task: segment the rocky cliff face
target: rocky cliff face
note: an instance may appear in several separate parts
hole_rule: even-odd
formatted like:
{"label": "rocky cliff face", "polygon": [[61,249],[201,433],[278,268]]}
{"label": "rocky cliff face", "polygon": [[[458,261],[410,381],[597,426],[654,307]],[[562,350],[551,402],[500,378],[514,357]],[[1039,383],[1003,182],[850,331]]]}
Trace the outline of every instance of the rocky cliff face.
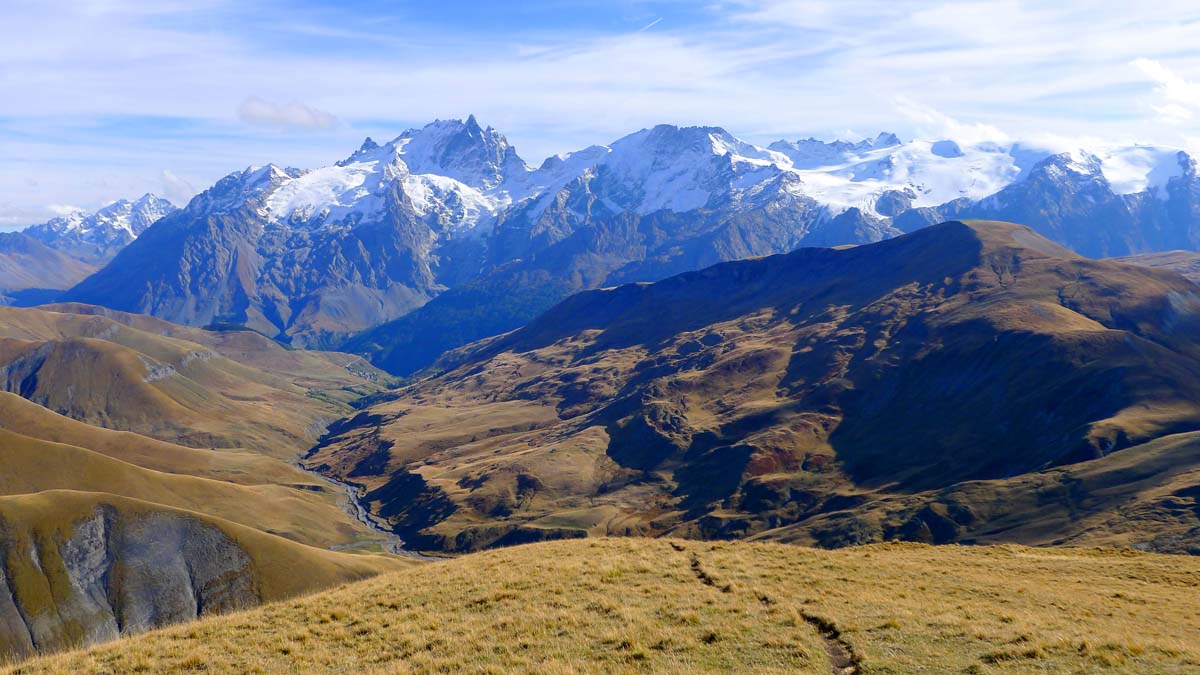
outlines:
{"label": "rocky cliff face", "polygon": [[214,525],[178,512],[123,513],[112,506],[100,506],[80,520],[63,524],[54,537],[28,524],[4,519],[5,535],[0,551],[0,652],[20,657],[98,643],[206,615],[252,606],[260,602],[257,573],[251,557],[232,537]]}

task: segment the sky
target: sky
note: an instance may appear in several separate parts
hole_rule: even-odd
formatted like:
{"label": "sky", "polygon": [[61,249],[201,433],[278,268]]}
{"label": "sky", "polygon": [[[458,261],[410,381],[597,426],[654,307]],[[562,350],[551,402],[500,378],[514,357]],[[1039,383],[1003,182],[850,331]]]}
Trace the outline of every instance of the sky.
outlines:
{"label": "sky", "polygon": [[1200,3],[982,0],[952,3],[844,0],[646,0],[479,2],[268,0],[1,0],[0,5],[0,229],[16,229],[74,208],[94,209],[112,201],[154,192],[180,204],[228,173],[251,165],[322,166],[346,157],[368,136],[383,140],[438,118],[464,118],[470,114],[503,132],[529,164],[660,123],[717,125],[753,143],[807,137],[856,139],[889,130],[905,138],[951,138],[960,142],[1061,139],[1109,143],[1149,143],[1200,150]]}

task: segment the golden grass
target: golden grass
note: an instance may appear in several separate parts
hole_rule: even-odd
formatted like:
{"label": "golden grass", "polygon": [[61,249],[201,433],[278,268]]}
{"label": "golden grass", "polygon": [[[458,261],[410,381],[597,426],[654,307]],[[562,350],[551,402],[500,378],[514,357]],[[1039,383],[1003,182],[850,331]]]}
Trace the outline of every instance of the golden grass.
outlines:
{"label": "golden grass", "polygon": [[219,451],[181,446],[129,432],[114,431],[86,424],[61,415],[12,393],[0,392],[0,417],[6,430],[32,438],[84,448],[106,456],[151,470],[209,478],[247,485],[274,484],[303,485],[325,485],[321,481],[283,461],[252,452],[226,450]]}
{"label": "golden grass", "polygon": [[70,311],[0,308],[0,363],[36,368],[36,375],[22,395],[68,416],[93,425],[135,432],[161,440],[202,448],[243,448],[290,461],[314,441],[324,423],[348,413],[347,400],[379,389],[379,373],[354,356],[290,351],[254,334],[223,334],[176,326],[153,319],[117,313],[111,318],[95,308],[67,306]]}
{"label": "golden grass", "polygon": [[[0,391],[0,418],[5,432],[0,437],[0,494],[24,494],[42,490],[65,489],[111,493],[218,516],[308,544],[324,547],[374,544],[382,539],[343,509],[344,492],[288,464],[311,445],[326,423],[346,410],[337,401],[315,398],[296,383],[339,389],[358,383],[372,389],[369,368],[357,370],[355,356],[289,351],[261,336],[248,333],[224,334],[177,326],[155,319],[72,305],[61,310],[0,308],[0,361],[21,368],[37,367],[32,386],[22,385],[23,396]],[[215,354],[216,348],[265,367],[263,371]]]}
{"label": "golden grass", "polygon": [[541,544],[482,553],[380,577],[313,596],[157,632],[97,648],[28,662],[8,673],[393,672],[545,673],[654,672],[830,673],[830,642],[854,656],[862,673],[962,672],[971,673],[1185,673],[1200,670],[1200,559],[1103,550],[1041,550],[1014,546],[969,548],[886,545],[827,551],[773,544],[676,542],[660,540],[601,539]]}
{"label": "golden grass", "polygon": [[30,494],[50,490],[72,490],[109,493],[212,515],[311,545],[326,547],[356,543],[366,535],[363,528],[338,505],[340,494],[320,493],[277,485],[240,485],[216,480],[158,472],[109,458],[82,448],[36,440],[0,429],[0,467],[0,495]]}

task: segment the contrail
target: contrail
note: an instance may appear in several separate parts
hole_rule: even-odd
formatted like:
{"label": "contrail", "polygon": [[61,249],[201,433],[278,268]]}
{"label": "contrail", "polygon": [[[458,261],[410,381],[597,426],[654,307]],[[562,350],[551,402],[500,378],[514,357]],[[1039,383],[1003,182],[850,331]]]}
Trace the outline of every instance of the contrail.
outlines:
{"label": "contrail", "polygon": [[662,21],[662,17],[656,19],[636,32],[640,33],[648,30]]}

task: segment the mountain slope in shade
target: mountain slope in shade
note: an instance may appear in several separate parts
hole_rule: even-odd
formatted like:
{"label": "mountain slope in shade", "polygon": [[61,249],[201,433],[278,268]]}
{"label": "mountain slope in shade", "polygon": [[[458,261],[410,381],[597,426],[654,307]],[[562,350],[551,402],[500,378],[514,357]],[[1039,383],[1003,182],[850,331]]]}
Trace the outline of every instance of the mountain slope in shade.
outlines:
{"label": "mountain slope in shade", "polygon": [[[845,249],[802,249],[790,254],[724,264],[660,281],[580,293],[519,330],[451,352],[417,382],[332,428],[308,465],[363,486],[372,508],[408,538],[427,546],[458,550],[593,533],[742,537],[822,522],[821,542],[835,544],[899,538],[965,542],[984,535],[1012,541],[1109,541],[1133,508],[1147,526],[1124,533],[1126,542],[1177,550],[1198,526],[1186,451],[1174,467],[1150,459],[1159,443],[1200,427],[1200,290],[1174,273],[1082,258],[1019,225],[953,221],[881,243]],[[1046,532],[1032,526],[1035,510],[1006,515],[973,484],[995,480],[1027,501],[1068,514]],[[1105,475],[1072,494],[1070,472],[1092,468]],[[1057,476],[1065,492],[1048,506],[1033,495]],[[1106,468],[1119,460],[1139,466],[1139,478]],[[901,498],[908,510],[887,506]],[[888,519],[869,515],[887,507]]]}
{"label": "mountain slope in shade", "polygon": [[96,271],[97,267],[51,248],[24,233],[0,233],[0,295],[5,295],[12,301],[12,292],[30,289],[60,291],[69,288]]}

